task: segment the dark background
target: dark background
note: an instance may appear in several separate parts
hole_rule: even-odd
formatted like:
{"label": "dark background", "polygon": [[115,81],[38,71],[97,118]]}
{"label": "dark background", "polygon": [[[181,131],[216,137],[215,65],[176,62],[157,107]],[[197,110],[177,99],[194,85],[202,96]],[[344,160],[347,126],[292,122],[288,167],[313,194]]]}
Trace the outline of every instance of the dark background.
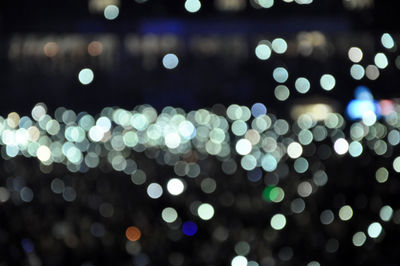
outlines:
{"label": "dark background", "polygon": [[[290,73],[288,86],[293,88],[295,77],[304,74],[311,80],[312,89],[307,96],[292,94],[290,99],[295,100],[303,97],[322,96],[336,100],[345,105],[353,96],[354,86],[361,84],[370,86],[376,98],[396,97],[399,81],[392,78],[399,74],[393,63],[395,57],[389,59],[391,63],[378,80],[370,83],[365,77],[360,83],[352,80],[349,74],[350,62],[347,58],[347,51],[353,44],[365,49],[364,56],[372,64],[374,53],[383,50],[379,42],[382,32],[397,33],[400,26],[396,21],[397,14],[392,1],[375,1],[372,8],[349,10],[343,7],[343,2],[334,0],[317,1],[307,6],[275,0],[275,5],[269,9],[255,9],[247,2],[246,9],[236,12],[223,12],[216,9],[211,1],[202,2],[202,7],[198,13],[190,14],[184,8],[183,1],[159,1],[153,0],[140,4],[132,0],[121,2],[119,18],[112,21],[106,20],[102,13],[90,14],[87,1],[41,1],[37,2],[7,0],[2,3],[0,14],[0,67],[1,113],[6,114],[11,111],[29,112],[36,102],[45,102],[52,111],[59,106],[96,113],[106,106],[118,106],[130,109],[139,104],[148,103],[160,109],[167,105],[178,106],[188,110],[211,106],[216,103],[230,104],[235,103],[250,105],[256,102],[264,102],[269,107],[277,109],[273,93],[275,85],[271,75],[273,68],[279,65],[287,67]],[[50,59],[37,62],[37,59],[13,62],[8,56],[11,40],[14,36],[45,35],[60,36],[76,33],[91,37],[106,33],[114,34],[120,40],[121,52],[115,55],[115,64],[107,69],[98,67],[97,63],[86,59],[77,60],[67,71],[48,71],[52,63]],[[196,34],[212,36],[238,35],[246,38],[253,46],[249,45],[247,56],[244,60],[237,60],[233,57],[221,57],[216,55],[205,58],[197,56],[186,49],[176,52],[181,62],[175,70],[165,70],[161,63],[162,57],[158,56],[156,68],[144,69],[140,59],[129,56],[124,51],[122,42],[127,35],[134,33],[140,36],[150,32],[158,34],[171,33],[186,40]],[[335,47],[324,58],[297,56],[273,56],[267,61],[258,60],[253,51],[260,36],[274,37],[293,38],[298,32],[320,30]],[[333,92],[327,93],[318,88],[321,71],[335,74],[338,84]],[[95,73],[95,79],[89,86],[82,86],[76,77],[82,67],[91,67]]]}

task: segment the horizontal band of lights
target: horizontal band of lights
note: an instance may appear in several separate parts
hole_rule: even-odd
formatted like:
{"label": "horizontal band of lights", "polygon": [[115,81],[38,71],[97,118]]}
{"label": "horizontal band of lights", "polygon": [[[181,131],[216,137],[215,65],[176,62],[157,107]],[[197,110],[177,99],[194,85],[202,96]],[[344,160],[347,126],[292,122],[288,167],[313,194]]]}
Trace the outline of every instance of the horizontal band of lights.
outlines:
{"label": "horizontal band of lights", "polygon": [[[362,119],[351,124],[341,115],[324,108],[324,117],[314,115],[309,104],[304,108],[295,107],[297,120],[289,121],[267,112],[265,104],[257,103],[250,108],[234,104],[227,107],[216,105],[210,110],[202,109],[186,113],[181,108],[165,107],[160,114],[150,105],[142,105],[130,110],[106,107],[96,117],[84,112],[76,113],[63,107],[57,108],[53,117],[48,113],[45,104],[39,102],[32,110],[31,116],[21,116],[14,111],[6,117],[0,117],[1,157],[8,160],[20,155],[37,158],[47,173],[51,172],[53,163],[65,164],[69,171],[84,173],[103,164],[110,164],[114,170],[130,175],[133,184],[146,186],[147,195],[151,200],[165,197],[164,191],[175,197],[181,196],[201,176],[209,176],[201,181],[201,189],[205,195],[213,193],[219,181],[213,174],[202,167],[202,162],[216,157],[223,173],[230,176],[241,170],[248,181],[262,186],[261,180],[264,173],[274,173],[275,177],[260,195],[264,201],[271,204],[289,202],[292,213],[300,215],[306,208],[304,200],[317,192],[318,188],[327,185],[328,177],[323,161],[336,159],[341,156],[358,157],[365,153],[391,158],[393,170],[382,167],[376,170],[377,183],[384,183],[388,178],[388,170],[400,172],[400,156],[395,157],[394,149],[400,142],[400,106],[392,102],[392,108],[378,120],[374,112],[366,112]],[[151,179],[134,159],[140,153],[157,163],[173,168],[174,176],[169,176],[165,186]],[[373,222],[365,231],[354,232],[353,246],[362,246],[368,234],[372,238],[379,237],[383,229],[379,222]],[[205,221],[212,220],[217,214],[215,206],[206,201],[189,207],[195,210],[193,215]],[[284,230],[290,217],[281,212],[269,216],[269,226],[274,230]],[[180,217],[175,208],[167,207],[160,214],[165,223],[172,224]],[[186,221],[182,228],[184,235],[194,236],[199,228],[194,221]],[[340,220],[347,221],[353,217],[353,207],[345,204],[338,213]],[[324,210],[320,215],[321,224],[328,225],[334,221],[335,215],[331,210]],[[293,184],[297,186],[296,193],[278,185],[279,180],[291,176]],[[138,228],[127,228],[126,237],[134,242],[142,236]],[[385,206],[380,213],[381,219],[389,219],[393,212],[391,206]],[[28,202],[33,198],[33,191],[25,187],[21,197]],[[248,260],[243,255],[232,259],[232,265],[241,265],[240,261]],[[76,192],[72,189],[65,197],[67,201],[75,200]],[[57,190],[62,181],[58,179],[52,186],[52,190]],[[316,111],[320,110],[322,105],[316,105]],[[102,211],[107,215],[107,207]]]}

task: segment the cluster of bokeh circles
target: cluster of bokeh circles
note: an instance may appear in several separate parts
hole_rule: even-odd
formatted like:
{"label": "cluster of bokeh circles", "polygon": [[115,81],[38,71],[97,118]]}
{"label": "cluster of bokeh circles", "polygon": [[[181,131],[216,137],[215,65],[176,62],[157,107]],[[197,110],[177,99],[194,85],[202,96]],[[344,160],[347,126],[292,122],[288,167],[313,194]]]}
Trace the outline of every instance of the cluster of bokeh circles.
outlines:
{"label": "cluster of bokeh circles", "polygon": [[[377,167],[375,175],[377,184],[387,183],[390,173],[400,173],[400,156],[395,156],[396,147],[400,142],[400,106],[395,104],[390,112],[378,119],[374,113],[366,112],[362,119],[351,124],[339,113],[329,112],[324,119],[309,113],[301,114],[295,122],[282,119],[268,112],[265,104],[257,103],[250,108],[234,104],[227,107],[218,104],[209,109],[201,109],[187,113],[180,108],[166,107],[159,113],[149,105],[138,106],[134,110],[106,107],[96,117],[84,112],[78,114],[61,106],[52,117],[43,103],[39,103],[33,109],[30,117],[13,112],[4,118],[0,116],[1,156],[7,160],[20,155],[38,158],[42,172],[51,173],[53,164],[64,164],[71,173],[87,173],[92,168],[99,168],[103,162],[111,165],[114,171],[122,172],[129,176],[133,184],[145,187],[149,200],[162,198],[166,193],[173,197],[189,197],[184,192],[199,182],[202,194],[214,196],[217,187],[230,181],[214,175],[215,169],[206,169],[202,161],[217,160],[220,170],[226,176],[238,174],[247,182],[255,184],[254,191],[263,191],[256,196],[267,205],[280,204],[282,208],[268,210],[267,217],[258,218],[265,221],[265,228],[277,231],[286,230],[288,220],[307,211],[306,200],[318,193],[319,188],[329,185],[328,175],[335,178],[335,174],[329,175],[324,162],[338,160],[343,157],[356,159],[366,153],[392,160],[390,166]],[[182,222],[172,200],[171,205],[164,208],[159,215],[165,223],[176,229],[176,222],[186,236],[194,236],[198,229],[196,219],[207,221],[218,217],[216,202],[193,201],[188,207],[193,218]],[[384,236],[385,222],[400,223],[400,212],[389,205],[383,204],[374,220],[365,228],[355,228],[352,238],[353,247],[362,247],[368,238],[377,239]],[[357,215],[354,205],[344,204],[336,210],[326,209],[320,212],[320,223],[327,226],[333,223],[336,218],[345,223]],[[144,156],[160,165],[172,168],[174,173],[162,183],[153,180],[136,160],[137,156]],[[251,261],[246,256],[249,252],[250,244],[241,240],[235,245],[236,255],[231,260],[231,265],[258,265],[257,258]],[[77,196],[73,187],[65,187],[62,180],[55,178],[50,185],[53,193],[62,193],[65,201],[73,201]],[[20,187],[19,194],[22,200],[29,203],[34,198],[33,191],[28,187]],[[140,239],[140,228],[128,227],[126,236],[131,242]],[[281,260],[290,260],[294,251],[288,246],[278,252]],[[11,196],[6,187],[0,187],[0,199],[4,204]],[[112,210],[112,206],[101,206],[100,212],[107,217]],[[337,249],[338,241],[330,238],[329,250]],[[224,238],[225,228],[213,233],[215,238]],[[311,261],[308,265],[319,265],[317,261]],[[95,233],[100,229],[92,228]]]}

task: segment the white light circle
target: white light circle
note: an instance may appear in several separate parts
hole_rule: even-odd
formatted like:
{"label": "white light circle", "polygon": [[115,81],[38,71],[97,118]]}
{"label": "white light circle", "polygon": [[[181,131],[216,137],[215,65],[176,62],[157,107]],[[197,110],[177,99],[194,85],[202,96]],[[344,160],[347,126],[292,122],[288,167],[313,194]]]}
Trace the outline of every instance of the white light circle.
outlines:
{"label": "white light circle", "polygon": [[179,62],[179,60],[177,56],[175,54],[169,53],[164,56],[162,61],[163,65],[166,69],[173,69],[177,67]]}
{"label": "white light circle", "polygon": [[104,17],[109,20],[113,20],[117,18],[119,14],[119,8],[117,6],[113,5],[108,5],[104,10]]}
{"label": "white light circle", "polygon": [[332,90],[335,86],[336,85],[336,81],[333,75],[329,74],[325,74],[321,76],[320,83],[321,87],[325,90],[328,91]]}
{"label": "white light circle", "polygon": [[265,44],[258,44],[255,50],[255,53],[258,59],[262,60],[266,60],[270,58],[271,54],[271,50],[269,46]]}
{"label": "white light circle", "polygon": [[184,6],[187,11],[191,13],[194,13],[199,11],[201,7],[201,2],[198,0],[186,0]]}
{"label": "white light circle", "polygon": [[334,149],[335,151],[338,155],[342,155],[348,152],[349,146],[348,142],[343,138],[340,138],[336,140],[334,144]]}
{"label": "white light circle", "polygon": [[81,84],[86,85],[90,84],[93,80],[94,79],[94,75],[93,71],[89,68],[85,68],[81,70],[78,75],[78,78],[81,83]]}
{"label": "white light circle", "polygon": [[287,148],[287,153],[290,158],[295,159],[300,157],[303,151],[302,145],[297,142],[293,142],[289,144]]}
{"label": "white light circle", "polygon": [[184,183],[178,178],[173,178],[169,180],[167,184],[167,189],[170,194],[175,196],[181,194],[184,190]]}
{"label": "white light circle", "polygon": [[210,220],[214,215],[214,210],[213,206],[207,203],[202,203],[198,208],[197,212],[200,218],[204,220]]}
{"label": "white light circle", "polygon": [[270,224],[272,228],[276,230],[280,230],[284,228],[286,224],[286,219],[284,215],[282,214],[275,214],[271,219]]}
{"label": "white light circle", "polygon": [[231,262],[231,266],[246,266],[248,265],[248,261],[246,257],[240,255],[235,257],[234,257]]}
{"label": "white light circle", "polygon": [[376,222],[375,222],[371,224],[370,224],[368,228],[368,235],[372,238],[376,238],[380,236],[378,235],[380,235],[382,231],[382,227],[380,223]]}
{"label": "white light circle", "polygon": [[252,145],[250,141],[246,139],[240,139],[236,144],[236,150],[238,154],[242,155],[246,155],[250,153],[252,149]]}
{"label": "white light circle", "polygon": [[161,186],[157,183],[151,183],[147,188],[147,193],[149,197],[153,199],[157,199],[161,197],[163,193],[163,190]]}

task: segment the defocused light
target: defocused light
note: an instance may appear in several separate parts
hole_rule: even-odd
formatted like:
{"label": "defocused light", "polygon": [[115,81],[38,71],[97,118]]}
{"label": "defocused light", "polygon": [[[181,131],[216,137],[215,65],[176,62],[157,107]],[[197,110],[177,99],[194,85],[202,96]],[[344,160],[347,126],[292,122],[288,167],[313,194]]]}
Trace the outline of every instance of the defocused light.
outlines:
{"label": "defocused light", "polygon": [[104,10],[104,17],[109,20],[113,20],[118,17],[119,13],[119,8],[115,5],[108,5]]}
{"label": "defocused light", "polygon": [[235,257],[234,257],[231,262],[231,266],[248,266],[248,261],[246,257],[240,255]]}
{"label": "defocused light", "polygon": [[275,88],[274,93],[275,97],[280,101],[284,101],[287,100],[290,95],[290,92],[286,85],[279,85]]}
{"label": "defocused light", "polygon": [[255,50],[255,53],[258,59],[262,60],[266,60],[270,58],[271,54],[271,48],[266,44],[258,44]]}
{"label": "defocused light", "polygon": [[191,13],[194,13],[199,11],[201,7],[201,2],[198,0],[186,0],[184,5],[186,10]]}
{"label": "defocused light", "polygon": [[200,218],[204,220],[210,220],[214,215],[214,210],[213,206],[207,203],[202,203],[198,208],[197,212]]}
{"label": "defocused light", "polygon": [[262,115],[265,115],[267,110],[264,104],[260,103],[256,103],[252,106],[251,110],[252,114],[254,117],[258,117]]}
{"label": "defocused light", "polygon": [[281,38],[277,38],[272,41],[272,48],[276,54],[282,54],[286,52],[287,48],[287,44],[285,40]]}
{"label": "defocused light", "polygon": [[88,53],[92,56],[97,56],[101,54],[103,50],[103,46],[101,42],[95,41],[93,41],[89,43],[88,48]]}
{"label": "defocused light", "polygon": [[131,226],[127,228],[125,234],[126,234],[126,238],[131,241],[135,241],[139,240],[141,236],[141,232],[140,231],[137,227],[133,226]]}
{"label": "defocused light", "polygon": [[175,209],[171,207],[166,207],[168,208],[163,209],[162,214],[162,218],[165,222],[169,223],[173,223],[178,217],[178,215]]}
{"label": "defocused light", "polygon": [[365,74],[365,70],[364,69],[361,65],[357,64],[355,64],[351,66],[350,73],[353,79],[358,80],[362,79],[363,78]]}
{"label": "defocused light", "polygon": [[348,152],[349,146],[348,142],[343,138],[339,138],[339,139],[335,141],[334,145],[334,149],[335,151],[338,155],[342,155]]}
{"label": "defocused light", "polygon": [[361,61],[363,57],[363,53],[361,49],[357,47],[351,47],[348,52],[348,56],[350,60],[354,63],[357,63]]}
{"label": "defocused light", "polygon": [[367,100],[351,100],[346,109],[346,112],[350,119],[354,120],[362,118],[364,114],[368,111],[375,112],[375,106],[373,101]]}
{"label": "defocused light", "polygon": [[385,54],[381,53],[377,53],[374,58],[374,62],[377,67],[381,69],[385,69],[388,65],[388,60]]}
{"label": "defocused light", "polygon": [[249,154],[251,152],[252,146],[250,141],[246,139],[240,139],[236,144],[236,150],[238,154],[243,155]]}
{"label": "defocused light", "polygon": [[284,228],[286,224],[286,217],[282,214],[276,214],[271,218],[270,223],[271,227],[276,230],[280,230]]}
{"label": "defocused light", "polygon": [[161,186],[159,184],[155,183],[151,183],[147,188],[147,193],[150,198],[155,199],[156,199],[162,196],[163,192],[163,190]]}
{"label": "defocused light", "polygon": [[281,67],[278,67],[273,70],[273,76],[274,80],[278,82],[279,83],[283,83],[287,81],[289,74],[287,70],[285,68]]}
{"label": "defocused light", "polygon": [[176,68],[179,62],[179,61],[178,57],[174,54],[170,53],[171,54],[166,54],[163,58],[162,62],[164,67],[168,69],[172,69]]}
{"label": "defocused light", "polygon": [[197,225],[193,222],[192,221],[188,221],[183,224],[182,229],[185,235],[189,236],[193,236],[197,231],[198,229]]}
{"label": "defocused light", "polygon": [[51,156],[51,152],[49,148],[47,146],[43,145],[39,147],[37,151],[37,157],[40,161],[45,162],[49,160]]}
{"label": "defocused light", "polygon": [[368,235],[372,238],[376,238],[380,236],[378,235],[380,235],[382,231],[382,227],[380,223],[376,222],[375,222],[371,224],[370,224],[368,228]]}
{"label": "defocused light", "polygon": [[94,74],[92,70],[88,68],[83,68],[79,73],[78,77],[80,82],[84,85],[90,84],[93,80],[94,78]]}
{"label": "defocused light", "polygon": [[295,87],[298,92],[303,94],[307,93],[310,89],[310,83],[307,78],[301,77],[297,79],[296,79],[295,83]]}
{"label": "defocused light", "polygon": [[384,33],[381,38],[381,42],[384,47],[388,49],[392,49],[393,48],[395,44],[393,39],[391,35],[388,33]]}
{"label": "defocused light", "polygon": [[43,48],[43,50],[44,52],[47,57],[54,57],[58,52],[59,48],[57,44],[58,43],[52,42],[47,42]]}
{"label": "defocused light", "polygon": [[288,156],[293,159],[300,157],[303,151],[302,147],[299,143],[295,142],[293,142],[288,145],[287,150]]}
{"label": "defocused light", "polygon": [[168,181],[167,185],[167,189],[170,194],[176,196],[181,194],[184,190],[184,185],[182,181],[178,178],[172,178],[172,179]]}
{"label": "defocused light", "polygon": [[353,235],[352,240],[354,246],[358,247],[362,246],[365,242],[366,241],[366,237],[365,233],[361,232],[358,232]]}
{"label": "defocused light", "polygon": [[335,77],[330,74],[325,74],[321,76],[320,83],[321,87],[325,90],[328,91],[332,90],[335,86],[336,82]]}

